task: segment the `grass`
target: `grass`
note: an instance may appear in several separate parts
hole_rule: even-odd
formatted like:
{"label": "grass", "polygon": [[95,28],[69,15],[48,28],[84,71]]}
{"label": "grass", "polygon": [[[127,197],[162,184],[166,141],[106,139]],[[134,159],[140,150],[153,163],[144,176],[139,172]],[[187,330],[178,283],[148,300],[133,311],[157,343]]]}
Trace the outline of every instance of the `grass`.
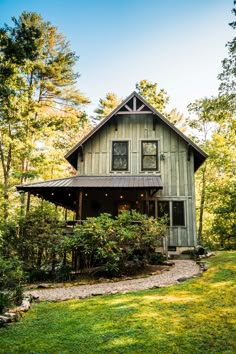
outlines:
{"label": "grass", "polygon": [[32,310],[28,312],[22,321],[8,327],[0,329],[0,353],[142,353],[182,353],[236,353],[236,313],[235,309],[236,287],[236,252],[220,252],[217,256],[208,259],[209,269],[202,277],[189,280],[183,283],[166,288],[135,292],[121,295],[95,297],[85,300],[35,304]]}

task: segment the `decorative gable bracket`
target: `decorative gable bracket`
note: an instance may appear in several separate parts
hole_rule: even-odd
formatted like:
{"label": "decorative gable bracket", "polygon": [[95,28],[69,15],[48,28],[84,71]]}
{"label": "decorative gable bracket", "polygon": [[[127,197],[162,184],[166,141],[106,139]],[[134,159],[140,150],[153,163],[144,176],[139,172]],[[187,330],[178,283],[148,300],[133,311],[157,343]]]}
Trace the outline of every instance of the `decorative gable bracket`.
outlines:
{"label": "decorative gable bracket", "polygon": [[120,115],[121,114],[153,114],[153,111],[146,105],[140,100],[135,96],[133,96],[126,104],[122,106],[116,114]]}

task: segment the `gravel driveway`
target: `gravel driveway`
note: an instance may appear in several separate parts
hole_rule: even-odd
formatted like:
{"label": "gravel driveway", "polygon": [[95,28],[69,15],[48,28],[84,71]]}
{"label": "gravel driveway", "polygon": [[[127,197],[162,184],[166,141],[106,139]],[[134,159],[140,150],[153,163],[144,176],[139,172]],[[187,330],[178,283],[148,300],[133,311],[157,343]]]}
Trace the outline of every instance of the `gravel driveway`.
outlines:
{"label": "gravel driveway", "polygon": [[58,301],[72,299],[83,299],[91,296],[108,294],[123,293],[139,290],[149,289],[157,287],[163,287],[176,284],[177,280],[182,278],[182,280],[200,274],[200,267],[193,260],[175,260],[175,265],[171,267],[168,271],[164,271],[163,273],[143,278],[126,280],[115,282],[110,282],[87,285],[79,285],[68,287],[62,287],[47,289],[40,289],[27,291],[26,294],[30,294],[35,297],[39,297],[39,301]]}

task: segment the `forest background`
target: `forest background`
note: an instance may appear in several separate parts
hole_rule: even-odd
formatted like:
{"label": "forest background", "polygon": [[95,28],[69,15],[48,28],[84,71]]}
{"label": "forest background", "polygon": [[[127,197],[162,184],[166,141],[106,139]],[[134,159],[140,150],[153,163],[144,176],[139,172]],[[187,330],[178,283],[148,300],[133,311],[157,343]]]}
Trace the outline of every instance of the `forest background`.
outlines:
{"label": "forest background", "polygon": [[[38,212],[42,202],[36,197],[33,203],[31,219],[26,220],[23,196],[16,191],[16,185],[33,181],[64,177],[74,175],[75,171],[68,164],[62,156],[95,125],[115,108],[122,99],[114,92],[108,92],[105,97],[100,99],[99,104],[92,115],[87,113],[87,106],[90,101],[78,88],[78,74],[75,69],[78,58],[65,37],[53,24],[44,20],[37,12],[24,12],[17,18],[13,16],[11,24],[4,25],[0,30],[0,244],[2,269],[14,270],[14,276],[21,278],[22,273],[16,271],[18,263],[6,264],[6,257],[22,256],[25,260],[30,256],[24,254],[27,244],[31,244],[30,252],[37,248],[37,261],[41,267],[43,248],[46,254],[50,253],[50,264],[54,264],[55,250],[58,245],[58,233],[51,225],[50,229],[36,230],[38,223],[35,215],[43,216]],[[181,114],[175,107],[168,109],[169,94],[155,82],[144,79],[134,83],[134,89],[202,148],[208,154],[208,158],[196,174],[197,208],[197,234],[199,243],[212,248],[236,249],[236,226],[235,222],[236,200],[235,178],[236,172],[236,128],[235,123],[236,101],[236,36],[226,44],[229,55],[222,61],[222,69],[218,76],[219,86],[218,95],[211,97],[197,98],[188,106],[189,114]],[[52,218],[63,218],[62,210],[53,208],[45,203],[44,208]],[[31,226],[35,234],[22,239],[22,225]],[[236,10],[234,1],[233,18],[229,25],[234,31],[236,27]],[[36,267],[37,263],[30,266]]]}

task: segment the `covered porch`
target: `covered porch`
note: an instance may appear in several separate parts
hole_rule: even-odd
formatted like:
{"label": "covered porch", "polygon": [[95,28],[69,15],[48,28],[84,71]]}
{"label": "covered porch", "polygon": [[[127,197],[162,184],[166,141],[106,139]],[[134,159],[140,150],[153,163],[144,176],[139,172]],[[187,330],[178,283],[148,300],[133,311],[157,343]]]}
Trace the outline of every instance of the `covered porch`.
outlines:
{"label": "covered porch", "polygon": [[89,217],[95,217],[103,213],[108,213],[115,217],[122,210],[129,210],[134,209],[141,213],[156,217],[157,213],[156,202],[153,197],[158,190],[163,188],[162,182],[160,176],[123,176],[119,175],[115,176],[77,176],[66,178],[52,180],[30,184],[17,186],[17,190],[27,194],[26,210],[30,210],[30,200],[32,195],[62,207],[66,210],[72,210],[74,213],[74,221],[80,221]]}

